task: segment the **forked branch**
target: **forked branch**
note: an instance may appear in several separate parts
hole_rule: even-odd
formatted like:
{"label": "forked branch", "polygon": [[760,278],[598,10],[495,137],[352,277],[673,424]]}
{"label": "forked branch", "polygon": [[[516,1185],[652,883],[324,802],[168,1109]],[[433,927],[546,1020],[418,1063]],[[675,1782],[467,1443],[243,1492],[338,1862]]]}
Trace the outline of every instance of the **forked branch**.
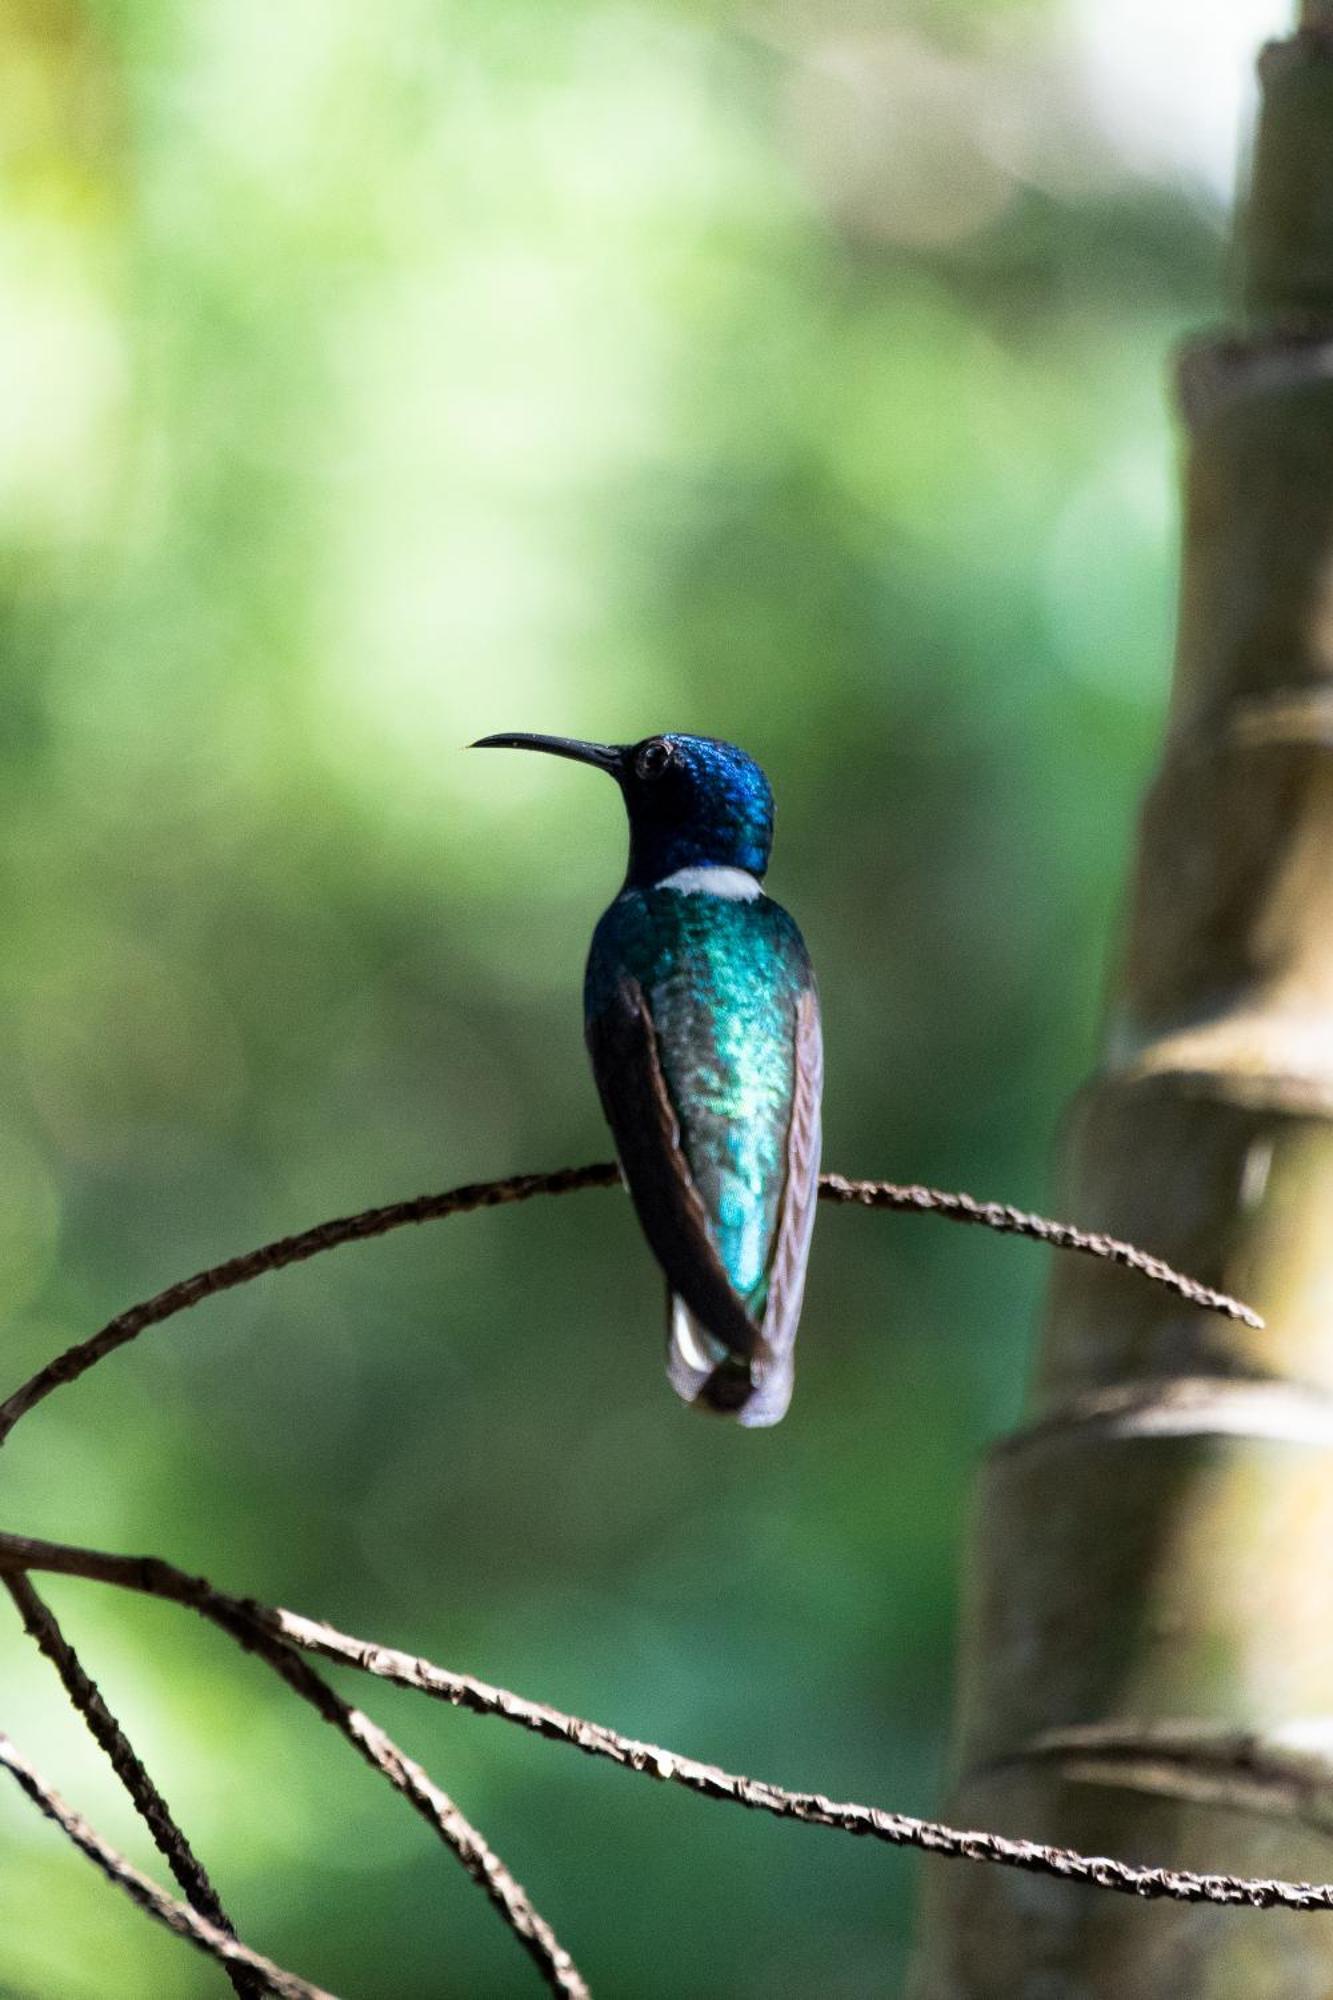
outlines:
{"label": "forked branch", "polygon": [[41,1778],[7,1735],[0,1733],[0,1765],[7,1769],[23,1791],[112,1882],[162,1924],[228,1966],[243,1966],[253,1971],[280,2000],[336,2000],[336,1996],[290,1972],[240,1942],[230,1931],[223,1930],[186,1904],[174,1900],[112,1847]]}
{"label": "forked branch", "polygon": [[[142,1578],[151,1572],[171,1579],[174,1587],[151,1592],[190,1604],[271,1667],[305,1701],[349,1741],[366,1762],[402,1794],[485,1891],[514,1935],[535,1960],[549,1990],[575,2000],[587,2000],[588,1988],[570,1956],[509,1870],[448,1796],[370,1718],[347,1703],[308,1662],[272,1621],[260,1618],[253,1608],[165,1565],[129,1563]],[[182,1861],[201,1877],[214,1908],[202,1911],[214,1929],[231,1931],[204,1873],[129,1744],[27,1578],[26,1570],[47,1565],[0,1561],[0,1574],[23,1612],[28,1629],[58,1666],[66,1687],[114,1764],[195,1907],[203,1909],[182,1871]],[[50,1565],[68,1574],[88,1574],[70,1562]],[[26,1546],[21,1538],[4,1538],[12,1550]],[[50,1545],[52,1553],[79,1554]]]}
{"label": "forked branch", "polygon": [[[0,1736],[0,1757],[29,1796],[116,1882],[161,1921],[223,1961],[239,1994],[269,1990],[301,2000],[329,1998],[239,1943],[203,1871],[122,1731],[26,1576],[29,1570],[59,1571],[154,1595],[191,1607],[262,1658],[412,1804],[478,1882],[539,1968],[550,1990],[584,2000],[588,1989],[570,1957],[512,1875],[444,1792],[367,1717],[347,1704],[302,1655],[310,1651],[479,1713],[494,1715],[632,1770],[753,1809],[948,1856],[1004,1864],[1145,1897],[1305,1909],[1333,1909],[1333,1886],[1152,1869],[802,1793],[727,1772],[555,1710],[414,1656],[345,1635],[317,1621],[230,1595],[155,1558],[130,1558],[0,1534],[0,1569],[32,1635],[56,1664],[69,1693],[112,1762],[196,1908],[174,1902],[94,1833]],[[485,1207],[620,1182],[614,1163],[472,1185],[360,1212],[265,1245],[187,1278],[129,1309],[48,1363],[0,1404],[0,1444],[27,1411],[141,1333],[209,1297],[327,1251],[413,1224]],[[1137,1246],[966,1194],[826,1174],[819,1185],[822,1200],[922,1213],[1015,1234],[1122,1265],[1174,1291],[1188,1303],[1261,1327],[1251,1308],[1178,1272]]]}
{"label": "forked branch", "polygon": [[[56,1669],[70,1699],[120,1779],[191,1906],[219,1930],[234,1935],[234,1928],[203,1866],[94,1681],[89,1676],[26,1572],[6,1572],[4,1582],[28,1633]],[[259,2000],[270,1989],[251,1968],[229,1961],[225,1966],[234,1991],[245,2000]]]}
{"label": "forked branch", "polygon": [[1004,1865],[1145,1899],[1309,1912],[1333,1910],[1333,1885],[1157,1868],[928,1820],[752,1779],[630,1737],[408,1654],[354,1637],[290,1611],[233,1597],[157,1558],[122,1556],[0,1533],[0,1571],[36,1569],[81,1576],[188,1606],[246,1645],[266,1654],[298,1647],[477,1713],[494,1716],[656,1780],[676,1783],[699,1794],[812,1825],[823,1826],[951,1858]]}

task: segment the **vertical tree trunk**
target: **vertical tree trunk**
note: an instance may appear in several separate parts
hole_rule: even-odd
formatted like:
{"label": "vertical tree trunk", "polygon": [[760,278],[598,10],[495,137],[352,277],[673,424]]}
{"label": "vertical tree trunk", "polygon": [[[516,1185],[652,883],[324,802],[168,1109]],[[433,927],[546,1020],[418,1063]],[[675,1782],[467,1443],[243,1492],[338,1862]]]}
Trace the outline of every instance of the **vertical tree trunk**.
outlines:
{"label": "vertical tree trunk", "polygon": [[[1111,1005],[1104,1063],[1073,1107],[1061,1212],[1131,1238],[1259,1305],[1270,1321],[1262,1334],[1201,1314],[1118,1272],[1070,1258],[1055,1273],[1027,1427],[994,1449],[981,1481],[963,1634],[954,1820],[1141,1861],[1321,1879],[1333,1878],[1333,0],[1319,0],[1292,39],[1265,50],[1253,190],[1237,247],[1247,323],[1185,355],[1179,392],[1189,440],[1178,669],[1163,760],[1145,804],[1127,947]],[[1326,2000],[1333,1994],[1333,1918],[1143,1903],[994,1868],[927,1861],[913,2000]]]}

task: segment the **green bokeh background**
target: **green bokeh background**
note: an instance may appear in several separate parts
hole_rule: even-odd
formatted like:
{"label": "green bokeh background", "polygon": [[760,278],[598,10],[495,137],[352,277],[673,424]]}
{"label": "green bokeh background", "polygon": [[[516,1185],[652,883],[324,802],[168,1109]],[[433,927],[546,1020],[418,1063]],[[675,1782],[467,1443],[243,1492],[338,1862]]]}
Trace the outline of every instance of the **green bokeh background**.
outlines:
{"label": "green bokeh background", "polygon": [[[1160,724],[1171,628],[1173,448],[1161,385],[1171,344],[1222,298],[1222,196],[1124,157],[1061,81],[1069,18],[1053,4],[762,5],[712,0],[296,0],[13,0],[0,26],[4,870],[0,874],[0,1387],[168,1279],[276,1234],[397,1195],[607,1154],[578,1020],[583,943],[617,884],[624,838],[613,788],[572,766],[462,755],[479,732],[524,727],[620,739],[671,726],[738,738],[767,765],[780,803],[774,890],[800,917],[821,974],[828,1050],[827,1164],[1043,1204],[1058,1110],[1087,1064],[1134,810]],[[743,1435],[679,1409],[661,1376],[659,1284],[621,1196],[595,1192],[402,1234],[264,1281],[147,1337],[28,1418],[0,1469],[5,1525],[174,1561],[735,1769],[920,1812],[941,1795],[959,1536],[978,1452],[1017,1412],[1043,1254],[927,1221],[824,1211],[816,1234],[793,1412],[775,1433]],[[353,2000],[533,1993],[533,1970],[427,1831],[261,1668],[181,1612],[54,1580],[49,1593],[255,1944]],[[606,1996],[854,1996],[895,1991],[910,1923],[910,1858],[675,1795],[483,1721],[349,1684],[479,1821]],[[226,1981],[112,1893],[15,1792],[0,1796],[0,1991],[29,2000],[217,1996]],[[142,1866],[161,1866],[14,1620],[0,1620],[4,1729]]]}

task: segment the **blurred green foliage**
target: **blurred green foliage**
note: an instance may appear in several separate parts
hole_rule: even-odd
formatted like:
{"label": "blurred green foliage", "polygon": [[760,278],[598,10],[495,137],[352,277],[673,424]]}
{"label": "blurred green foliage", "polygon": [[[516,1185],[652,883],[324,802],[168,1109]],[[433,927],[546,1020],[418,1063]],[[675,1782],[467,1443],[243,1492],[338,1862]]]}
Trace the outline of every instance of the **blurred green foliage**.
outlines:
{"label": "blurred green foliage", "polygon": [[[1219,298],[1218,200],[1130,169],[1059,84],[1066,17],[1038,4],[735,5],[719,0],[12,1],[1,26],[0,594],[3,604],[0,1333],[5,1388],[125,1303],[210,1260],[326,1215],[457,1181],[606,1155],[578,1021],[583,942],[617,883],[624,835],[613,790],[572,766],[462,755],[479,732],[520,726],[617,739],[671,726],[736,737],[766,762],[780,801],[774,891],[798,913],[821,971],[829,1059],[827,1163],[1041,1203],[1057,1110],[1086,1065],[1133,808],[1158,728],[1170,638],[1172,449],[1160,383],[1171,342]],[[28,1532],[145,1550],[707,1758],[794,1784],[923,1811],[939,1797],[959,1535],[977,1453],[1018,1408],[1042,1255],[924,1221],[824,1212],[816,1240],[793,1414],[775,1433],[744,1435],[682,1412],[661,1377],[659,1285],[623,1199],[606,1192],[473,1217],[346,1252],[257,1285],[153,1334],[29,1418],[3,1456],[3,1520]],[[183,1615],[68,1582],[49,1591],[255,1945],[356,2000],[532,1992],[532,1971],[429,1836],[274,1680]],[[501,1728],[374,1689],[367,1702],[481,1823],[605,1995],[849,1996],[894,1990],[906,1938],[913,1863],[883,1850],[673,1797]],[[0,1796],[0,1989],[45,2000],[218,1995],[222,1976],[114,1896],[16,1794]],[[158,1863],[13,1619],[2,1635],[5,1729],[145,1866]]]}

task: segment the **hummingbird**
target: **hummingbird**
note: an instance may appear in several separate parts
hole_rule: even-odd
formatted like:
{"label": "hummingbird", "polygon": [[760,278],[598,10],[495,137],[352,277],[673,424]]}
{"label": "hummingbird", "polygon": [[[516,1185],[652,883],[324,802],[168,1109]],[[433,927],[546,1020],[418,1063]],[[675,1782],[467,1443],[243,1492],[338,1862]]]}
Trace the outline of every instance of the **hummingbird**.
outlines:
{"label": "hummingbird", "polygon": [[639,1223],[667,1279],[667,1377],[682,1400],[758,1428],[779,1422],[792,1396],[794,1346],[816,1203],[821,1135],[822,1043],[817,991],[805,944],[790,914],[762,890],[774,833],[772,791],[760,766],[733,743],[671,732],[621,746],[535,734],[488,735],[472,747],[532,750],[589,764],[616,779],[629,820],[629,860],[624,886],[594,928],[584,984],[585,1035],[597,1087]]}

